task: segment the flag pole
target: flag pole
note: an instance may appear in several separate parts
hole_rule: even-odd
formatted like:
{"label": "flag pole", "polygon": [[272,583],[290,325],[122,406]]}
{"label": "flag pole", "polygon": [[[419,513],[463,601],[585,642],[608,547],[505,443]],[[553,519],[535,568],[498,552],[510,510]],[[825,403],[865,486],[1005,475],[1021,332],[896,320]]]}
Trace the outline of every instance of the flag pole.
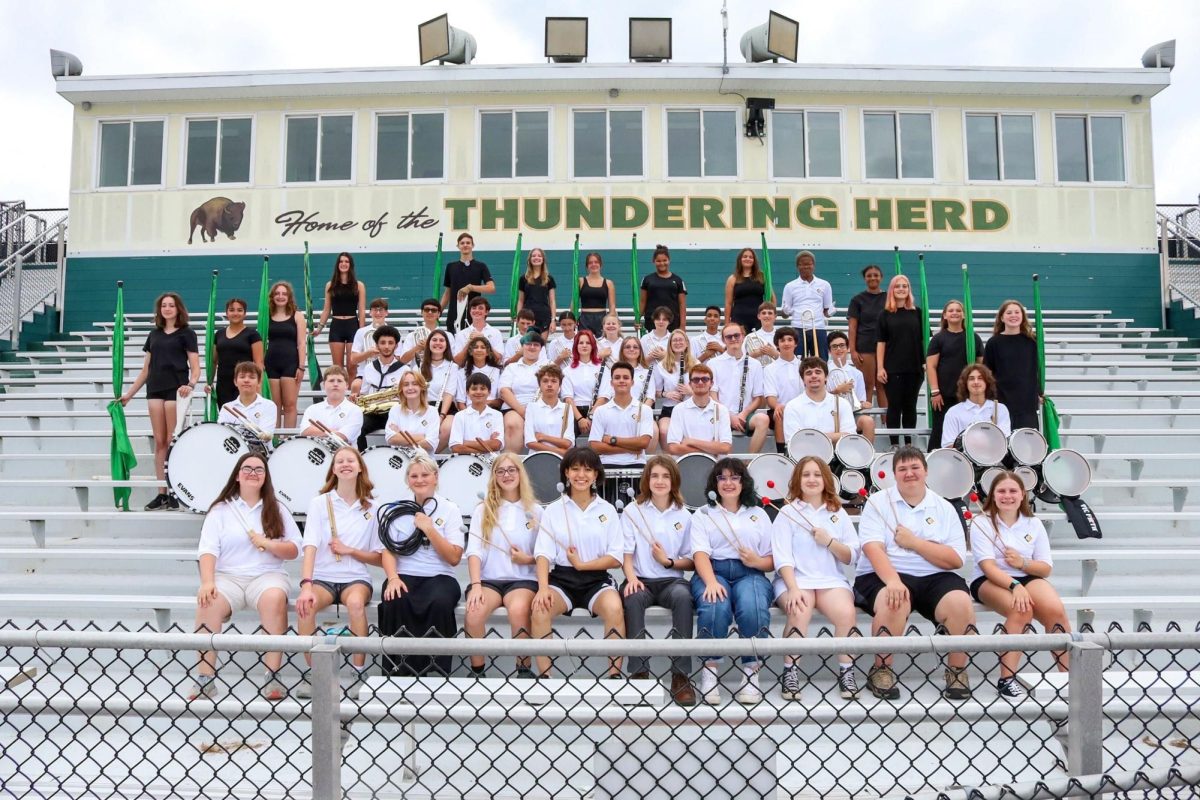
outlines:
{"label": "flag pole", "polygon": [[[516,247],[514,251],[510,283],[510,300],[509,309],[512,333],[517,332],[516,320],[519,290],[520,271],[519,270],[522,247],[522,233],[518,232]],[[543,271],[545,271],[545,264],[543,264]]]}
{"label": "flag pole", "polygon": [[642,312],[640,308],[639,279],[639,271],[637,249],[637,234],[633,232],[631,242],[631,306],[633,313],[635,333],[638,330],[642,316]]}
{"label": "flag pole", "polygon": [[313,334],[313,306],[311,288],[309,244],[305,240],[304,245],[304,255],[303,272],[306,312],[306,328],[307,368],[312,389],[316,390],[320,388],[321,378],[319,364],[315,351],[315,340]]}
{"label": "flag pole", "polygon": [[[922,313],[922,356],[927,355],[930,335],[929,296],[927,285],[924,257],[922,252],[918,255],[919,269],[919,279]],[[932,396],[927,391],[927,418],[931,425],[933,415]]]}
{"label": "flag pole", "polygon": [[[110,443],[110,474],[113,480],[127,481],[138,464],[128,433],[122,400],[124,377],[125,318],[123,295],[123,280],[116,283],[117,293],[114,315],[112,372],[111,377],[113,400],[106,405],[112,424]],[[113,487],[114,506],[128,512],[131,487]]]}
{"label": "flag pole", "polygon": [[217,417],[217,397],[214,379],[215,375],[215,315],[218,275],[218,269],[212,271],[205,337],[205,346],[206,386],[208,391],[205,403],[205,421],[214,422]]}
{"label": "flag pole", "polygon": [[572,274],[571,305],[571,309],[572,313],[578,316],[579,302],[579,277],[578,273],[579,261],[579,252],[580,238],[578,233],[575,234],[573,249]]}
{"label": "flag pole", "polygon": [[971,292],[968,265],[964,262],[961,266],[962,272],[962,286],[964,313],[964,340],[967,365],[974,364],[977,359],[973,313],[973,304]]}
{"label": "flag pole", "polygon": [[765,236],[765,232],[760,232],[761,248],[763,256],[762,263],[762,267],[764,274],[764,300],[768,302],[774,302],[773,276],[769,250]]}
{"label": "flag pole", "polygon": [[[271,311],[271,302],[269,288],[269,256],[264,256],[260,282],[259,304],[258,308],[257,329],[262,341],[263,349],[265,354],[268,346],[268,336]],[[264,372],[262,383],[261,393],[264,398],[272,400],[268,378]]]}
{"label": "flag pole", "polygon": [[899,275],[903,274],[903,270],[899,247],[894,245],[894,257],[895,275]]}

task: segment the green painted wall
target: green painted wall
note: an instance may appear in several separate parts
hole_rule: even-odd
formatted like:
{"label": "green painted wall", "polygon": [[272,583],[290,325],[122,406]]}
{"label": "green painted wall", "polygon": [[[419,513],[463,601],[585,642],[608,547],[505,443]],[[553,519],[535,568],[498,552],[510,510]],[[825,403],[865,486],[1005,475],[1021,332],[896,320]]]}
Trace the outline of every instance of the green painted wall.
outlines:
{"label": "green painted wall", "polygon": [[[1135,318],[1139,325],[1158,326],[1160,317],[1159,263],[1156,254],[1067,253],[933,252],[926,256],[928,285],[934,310],[961,293],[961,263],[970,263],[973,298],[976,308],[994,308],[1009,296],[1032,305],[1031,274],[1041,274],[1044,308],[1112,309],[1117,316]],[[97,320],[112,320],[115,280],[125,280],[127,312],[151,312],[156,294],[169,289],[179,291],[193,316],[206,312],[211,270],[220,269],[218,296],[221,307],[227,297],[241,296],[254,308],[257,302],[262,256],[232,255],[228,256],[171,256],[136,258],[71,258],[68,263],[65,331],[87,329]],[[368,298],[386,295],[394,308],[413,307],[433,291],[433,252],[425,253],[356,253],[357,275],[367,284]],[[731,270],[737,250],[680,250],[674,253],[671,267],[689,283],[689,307],[723,303],[723,284]],[[845,307],[852,296],[863,288],[859,270],[868,263],[880,264],[887,279],[893,272],[892,251],[818,250],[817,274],[832,283],[838,307]],[[619,306],[630,306],[630,252],[626,250],[602,251],[606,275],[616,282]],[[490,266],[497,283],[496,307],[507,307],[513,252],[477,252],[476,256]],[[302,256],[282,255],[271,258],[271,278],[292,281],[301,300]],[[773,252],[773,273],[778,293],[795,276],[794,251]],[[333,254],[314,254],[311,258],[316,308],[320,310],[320,293],[332,270]],[[549,251],[550,270],[563,287],[570,283],[571,251]],[[640,274],[651,272],[651,247],[639,251]],[[917,254],[905,253],[905,270],[916,284]],[[564,290],[560,290],[559,309],[570,304]]]}

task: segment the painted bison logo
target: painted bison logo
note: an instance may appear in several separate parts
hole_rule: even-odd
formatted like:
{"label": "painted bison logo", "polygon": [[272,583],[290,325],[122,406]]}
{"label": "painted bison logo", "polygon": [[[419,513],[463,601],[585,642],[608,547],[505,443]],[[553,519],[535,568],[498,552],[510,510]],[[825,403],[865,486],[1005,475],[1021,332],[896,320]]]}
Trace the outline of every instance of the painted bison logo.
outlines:
{"label": "painted bison logo", "polygon": [[200,228],[202,241],[214,241],[218,231],[227,235],[232,241],[243,220],[246,204],[242,202],[236,202],[224,197],[214,197],[201,205],[192,212],[190,219],[190,228],[188,244],[192,243],[196,227]]}

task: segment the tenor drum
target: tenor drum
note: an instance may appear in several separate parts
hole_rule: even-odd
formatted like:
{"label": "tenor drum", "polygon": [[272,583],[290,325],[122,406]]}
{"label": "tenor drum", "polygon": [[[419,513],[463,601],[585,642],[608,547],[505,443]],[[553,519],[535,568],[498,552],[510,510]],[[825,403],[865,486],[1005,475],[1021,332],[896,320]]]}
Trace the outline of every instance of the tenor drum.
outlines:
{"label": "tenor drum", "polygon": [[1091,476],[1091,468],[1086,458],[1076,451],[1067,449],[1058,449],[1048,455],[1039,468],[1040,477],[1034,493],[1040,499],[1049,503],[1059,503],[1063,497],[1079,497],[1090,486]]}
{"label": "tenor drum", "polygon": [[1038,483],[1038,477],[1036,469],[1032,467],[1023,465],[1016,467],[1013,471],[1019,477],[1027,493],[1035,490]]}
{"label": "tenor drum", "polygon": [[892,470],[893,462],[893,452],[878,453],[873,460],[870,469],[871,484],[878,490],[888,489],[896,485]]}
{"label": "tenor drum", "polygon": [[768,498],[775,502],[783,501],[786,497],[787,491],[795,465],[789,457],[776,453],[766,453],[753,458],[748,465],[748,472],[753,479],[758,496]]}
{"label": "tenor drum", "polygon": [[1005,460],[1006,464],[1010,466],[1022,465],[1031,467],[1039,465],[1046,457],[1049,451],[1046,439],[1038,430],[1031,428],[1020,428],[1012,432],[1008,438],[1008,455]]}
{"label": "tenor drum", "polygon": [[171,491],[186,508],[199,513],[205,513],[221,492],[239,458],[246,453],[253,453],[267,460],[267,451],[264,444],[245,429],[212,422],[200,422],[185,429],[175,437],[167,454],[165,468],[166,480]]}
{"label": "tenor drum", "polygon": [[562,457],[556,453],[545,451],[529,453],[524,459],[523,464],[538,502],[545,505],[561,497],[563,493],[557,488],[560,482]]}
{"label": "tenor drum", "polygon": [[976,467],[989,467],[1001,464],[1008,452],[1008,441],[1001,429],[990,422],[983,421],[970,424],[955,441],[955,448],[964,453]]}
{"label": "tenor drum", "polygon": [[469,514],[481,501],[486,492],[491,466],[483,460],[473,455],[456,455],[443,462],[439,470],[438,492],[455,503],[464,514]]}
{"label": "tenor drum", "polygon": [[839,494],[845,501],[864,501],[864,493],[867,489],[867,478],[861,470],[848,470],[841,473],[837,478]]}
{"label": "tenor drum", "polygon": [[816,456],[829,465],[833,460],[834,454],[834,446],[826,434],[816,429],[807,428],[796,431],[788,442],[787,447],[789,457],[796,462],[807,456]]}
{"label": "tenor drum", "polygon": [[401,448],[388,445],[378,445],[367,448],[361,455],[366,465],[369,477],[374,486],[374,496],[379,504],[413,499],[413,495],[407,484],[406,476],[409,460]]}
{"label": "tenor drum", "polygon": [[992,484],[1005,470],[1000,467],[989,467],[983,471],[978,482],[978,490],[980,495],[985,496],[990,494]]}
{"label": "tenor drum", "polygon": [[605,478],[600,489],[601,497],[614,505],[619,501],[624,504],[630,502],[630,489],[636,494],[644,467],[612,467],[606,466],[604,470]]}
{"label": "tenor drum", "polygon": [[974,468],[971,462],[964,454],[953,448],[941,448],[933,451],[927,455],[927,485],[935,493],[945,498],[963,498],[970,493],[974,483]]}
{"label": "tenor drum", "polygon": [[875,446],[864,437],[858,434],[846,434],[839,438],[834,448],[835,461],[834,466],[836,472],[845,469],[864,469],[870,466],[876,455]]}
{"label": "tenor drum", "polygon": [[706,489],[709,477],[716,463],[716,459],[706,454],[698,453],[692,453],[684,456],[679,459],[677,464],[681,474],[681,490],[685,504],[690,509],[695,509],[706,505],[708,501],[706,494]]}
{"label": "tenor drum", "polygon": [[323,439],[299,436],[283,442],[272,454],[268,465],[276,494],[292,514],[306,514],[311,501],[317,497],[326,480],[334,452],[330,443]]}

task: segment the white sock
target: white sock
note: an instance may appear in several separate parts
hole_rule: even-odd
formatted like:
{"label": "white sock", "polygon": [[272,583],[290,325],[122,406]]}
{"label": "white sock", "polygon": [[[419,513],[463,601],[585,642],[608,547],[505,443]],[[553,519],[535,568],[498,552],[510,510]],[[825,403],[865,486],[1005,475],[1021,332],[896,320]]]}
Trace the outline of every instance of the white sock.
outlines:
{"label": "white sock", "polygon": [[851,662],[847,663],[843,663],[839,662],[839,667],[840,671],[844,672],[853,669],[853,663]]}

